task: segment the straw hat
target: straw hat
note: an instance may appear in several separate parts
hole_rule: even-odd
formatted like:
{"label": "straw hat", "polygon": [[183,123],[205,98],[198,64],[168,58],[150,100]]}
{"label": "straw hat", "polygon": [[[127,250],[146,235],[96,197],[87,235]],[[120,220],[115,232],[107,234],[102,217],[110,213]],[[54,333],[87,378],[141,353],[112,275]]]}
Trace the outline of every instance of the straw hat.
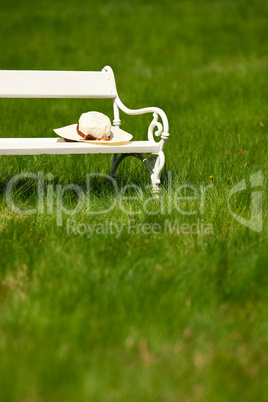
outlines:
{"label": "straw hat", "polygon": [[127,142],[132,139],[132,135],[122,130],[118,127],[112,127],[109,117],[99,112],[93,111],[91,112],[83,113],[79,119],[78,124],[74,124],[63,127],[62,128],[54,129],[54,132],[61,137],[68,140],[75,141],[103,143],[110,144],[108,143]]}

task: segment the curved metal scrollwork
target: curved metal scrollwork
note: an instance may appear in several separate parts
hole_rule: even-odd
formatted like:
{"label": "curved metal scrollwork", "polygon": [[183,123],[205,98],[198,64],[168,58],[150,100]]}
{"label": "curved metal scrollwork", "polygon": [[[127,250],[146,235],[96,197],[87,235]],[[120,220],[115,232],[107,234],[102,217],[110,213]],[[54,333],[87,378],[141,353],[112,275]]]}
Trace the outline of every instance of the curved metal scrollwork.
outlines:
{"label": "curved metal scrollwork", "polygon": [[[148,140],[153,142],[154,140],[154,135],[158,137],[163,133],[163,125],[159,122],[158,121],[158,117],[159,117],[157,113],[153,113],[153,119],[149,126],[148,131]],[[157,127],[157,131],[154,132],[154,131]]]}

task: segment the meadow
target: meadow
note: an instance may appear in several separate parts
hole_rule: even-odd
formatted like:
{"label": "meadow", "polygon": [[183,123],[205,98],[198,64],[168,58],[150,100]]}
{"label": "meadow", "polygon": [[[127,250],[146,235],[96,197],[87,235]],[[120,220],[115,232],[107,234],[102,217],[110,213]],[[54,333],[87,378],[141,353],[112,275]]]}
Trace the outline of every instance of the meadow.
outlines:
{"label": "meadow", "polygon": [[[1,156],[0,195],[0,402],[117,401],[219,402],[244,401],[266,401],[268,389],[268,318],[267,133],[268,87],[267,24],[268,2],[263,0],[140,1],[86,1],[2,0],[0,4],[0,69],[75,70],[100,70],[107,64],[114,69],[119,94],[125,105],[131,108],[158,106],[166,112],[170,126],[170,137],[165,146],[166,164],[162,176],[162,196],[157,200],[152,198],[148,173],[140,161],[127,157],[119,167],[117,181],[121,196],[116,195],[112,183],[103,175],[109,173],[112,157],[108,155],[36,156]],[[0,137],[54,137],[53,128],[75,123],[82,112],[98,110],[112,118],[112,100],[60,99],[0,99]],[[45,196],[43,213],[21,214],[12,211],[6,195],[6,187],[14,175],[25,172],[44,175],[45,190],[51,189],[50,207]],[[86,192],[87,173],[93,173],[88,203],[76,214],[63,213],[59,221],[56,187],[75,183]],[[25,179],[17,184],[14,194],[15,204],[23,209],[35,208],[38,201],[37,179]],[[145,139],[152,116],[129,117],[121,113],[122,127],[139,140]],[[65,210],[74,210],[77,203],[75,193],[68,191],[63,200]],[[261,214],[253,216],[253,192],[262,197]],[[232,188],[244,179],[247,187],[230,198]],[[253,177],[259,177],[252,189]]]}

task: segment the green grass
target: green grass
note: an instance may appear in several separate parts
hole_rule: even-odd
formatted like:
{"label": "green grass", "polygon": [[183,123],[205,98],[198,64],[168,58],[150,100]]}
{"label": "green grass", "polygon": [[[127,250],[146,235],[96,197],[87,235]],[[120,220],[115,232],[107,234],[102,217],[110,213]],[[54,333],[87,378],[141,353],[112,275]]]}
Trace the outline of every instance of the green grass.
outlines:
{"label": "green grass", "polygon": [[[163,196],[158,200],[150,200],[149,179],[144,167],[138,160],[127,158],[120,166],[118,172],[119,189],[134,182],[143,192],[128,191],[133,200],[115,198],[112,184],[102,177],[95,177],[91,184],[89,211],[99,211],[113,205],[112,210],[102,214],[89,214],[86,205],[74,216],[63,215],[62,226],[58,220],[55,207],[57,200],[56,187],[74,183],[86,191],[86,176],[89,172],[108,173],[112,161],[109,155],[1,157],[0,197],[0,402],[79,401],[263,401],[267,400],[268,356],[267,150],[268,65],[267,50],[267,1],[137,1],[47,1],[9,1],[0,3],[0,23],[1,69],[99,70],[109,64],[115,72],[119,95],[128,107],[158,106],[164,109],[170,121],[170,137],[165,148],[166,166],[163,176]],[[45,137],[54,135],[52,128],[76,122],[82,112],[98,109],[112,117],[112,101],[94,100],[24,100],[0,99],[0,121],[1,137]],[[45,185],[53,184],[53,213],[19,215],[11,211],[5,197],[6,185],[13,176],[21,172],[44,173]],[[228,195],[235,184],[245,178],[248,188],[233,197],[230,204],[233,212],[249,220],[251,209],[250,175],[262,170],[263,186],[255,188],[263,195],[263,230],[256,232],[242,225],[228,211]],[[16,188],[16,203],[23,208],[35,208],[37,201],[36,179],[21,181]],[[132,117],[122,115],[123,128],[133,133],[136,139],[144,139],[152,116]],[[65,208],[75,208],[77,201],[73,193],[67,192],[63,200]],[[199,198],[186,201],[177,197],[195,195],[194,190],[178,190],[179,186],[189,184],[198,191]],[[200,199],[200,188],[211,185],[206,191],[203,206]],[[102,225],[111,228],[105,233],[96,232]],[[159,229],[156,233],[145,233],[153,225]],[[46,180],[49,173],[53,174],[53,181]],[[194,233],[186,233],[185,228],[191,227]],[[119,235],[115,230],[116,226],[123,229]],[[145,204],[151,213],[144,212]]]}

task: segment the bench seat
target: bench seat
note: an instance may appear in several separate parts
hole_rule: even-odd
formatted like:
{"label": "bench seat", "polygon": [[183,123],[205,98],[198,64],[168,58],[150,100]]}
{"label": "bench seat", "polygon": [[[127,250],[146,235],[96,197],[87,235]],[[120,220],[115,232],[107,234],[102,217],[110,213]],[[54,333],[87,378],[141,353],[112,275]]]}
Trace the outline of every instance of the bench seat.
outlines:
{"label": "bench seat", "polygon": [[0,138],[0,155],[30,155],[53,154],[95,154],[134,153],[158,153],[159,149],[159,144],[155,142],[145,141],[133,141],[127,144],[121,145],[112,145],[98,144],[96,141],[96,144],[87,144],[83,142],[67,142],[61,138]]}

